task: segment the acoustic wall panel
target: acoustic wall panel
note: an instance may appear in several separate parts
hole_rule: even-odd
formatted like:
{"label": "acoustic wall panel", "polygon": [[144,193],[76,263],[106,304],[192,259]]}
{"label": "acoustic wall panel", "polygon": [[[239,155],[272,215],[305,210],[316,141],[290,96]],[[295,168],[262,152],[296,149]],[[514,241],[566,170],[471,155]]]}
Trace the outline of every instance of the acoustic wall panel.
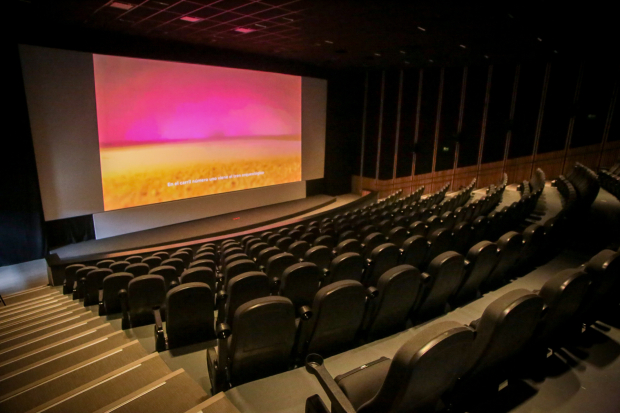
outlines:
{"label": "acoustic wall panel", "polygon": [[447,68],[444,72],[444,84],[442,98],[441,121],[439,126],[438,143],[438,148],[436,160],[435,171],[442,171],[454,168],[455,146],[459,121],[463,72],[463,68]]}
{"label": "acoustic wall panel", "polygon": [[396,129],[398,117],[398,103],[400,76],[400,71],[391,70],[385,72],[385,77],[383,107],[381,141],[379,172],[379,179],[386,180],[393,178],[394,156],[396,137]]}
{"label": "acoustic wall panel", "polygon": [[377,160],[381,113],[382,81],[383,76],[381,71],[368,72],[367,95],[367,99],[365,123],[364,151],[363,154],[363,174],[365,177],[376,178],[376,164]]}
{"label": "acoustic wall panel", "polygon": [[420,110],[418,140],[416,154],[415,174],[418,175],[431,172],[433,163],[437,109],[440,89],[439,90],[441,70],[437,68],[424,69],[423,76],[422,97]]}
{"label": "acoustic wall panel", "polygon": [[458,167],[463,167],[476,165],[478,160],[479,148],[482,127],[484,104],[488,74],[488,67],[468,67],[467,72],[465,98],[463,121],[462,130],[460,136],[460,145]]}
{"label": "acoustic wall panel", "polygon": [[504,156],[507,133],[509,127],[510,111],[513,93],[513,88],[515,77],[515,65],[494,65],[490,93],[489,106],[486,125],[485,138],[482,159],[482,163],[494,162],[503,160]]}
{"label": "acoustic wall panel", "polygon": [[396,177],[401,177],[410,176],[412,172],[415,129],[417,114],[417,107],[419,78],[420,70],[404,70],[403,75],[402,96],[399,135],[399,148],[397,156],[397,166]]}

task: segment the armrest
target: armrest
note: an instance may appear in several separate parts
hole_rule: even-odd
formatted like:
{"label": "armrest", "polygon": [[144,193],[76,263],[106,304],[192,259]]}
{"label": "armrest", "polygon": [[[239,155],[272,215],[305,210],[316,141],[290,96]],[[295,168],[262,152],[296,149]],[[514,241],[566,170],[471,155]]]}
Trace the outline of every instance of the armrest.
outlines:
{"label": "armrest", "polygon": [[227,293],[223,290],[221,290],[217,292],[216,297],[216,307],[218,311],[216,323],[220,324],[221,323],[225,322],[225,307],[227,299]]}
{"label": "armrest", "polygon": [[163,324],[161,315],[161,311],[160,307],[153,307],[153,313],[155,321],[154,331],[155,335],[156,349],[158,352],[165,351],[167,347],[167,338],[163,328]]}
{"label": "armrest", "polygon": [[371,300],[377,297],[379,293],[377,288],[371,286],[366,289],[366,297]]}
{"label": "armrest", "polygon": [[102,316],[106,314],[105,306],[103,300],[103,290],[99,290],[98,301],[98,312],[99,316]]}
{"label": "armrest", "polygon": [[475,330],[477,330],[477,328],[480,322],[480,317],[479,319],[473,320],[469,325],[469,327],[471,327]]}
{"label": "armrest", "polygon": [[311,354],[306,357],[306,371],[314,375],[327,395],[331,402],[332,413],[356,413],[355,409],[344,393],[338,386],[335,381],[323,365],[323,358],[316,354]]}
{"label": "armrest", "polygon": [[122,315],[122,329],[124,330],[130,328],[129,310],[128,299],[128,293],[126,289],[121,289],[118,294],[121,303]]}
{"label": "armrest", "polygon": [[281,283],[281,281],[279,277],[274,277],[270,282],[270,291],[272,295],[279,295],[279,291]]}
{"label": "armrest", "polygon": [[207,363],[209,378],[211,384],[211,388],[212,396],[226,389],[226,365],[220,365],[218,351],[214,348],[210,346],[207,350]]}
{"label": "armrest", "polygon": [[169,289],[171,289],[179,285],[179,283],[180,282],[172,280],[174,281],[171,281],[169,285]]}
{"label": "armrest", "polygon": [[298,310],[298,314],[301,319],[301,320],[305,321],[309,320],[312,316],[313,314],[312,309],[308,306],[301,306]]}
{"label": "armrest", "polygon": [[[220,371],[224,378],[226,378],[228,374],[228,338],[231,333],[231,329],[229,325],[225,323],[219,323],[216,327],[216,333],[218,344],[217,365]],[[223,380],[228,381],[227,379]]]}
{"label": "armrest", "polygon": [[305,409],[305,413],[330,413],[322,400],[316,393],[315,395],[308,397],[306,401]]}

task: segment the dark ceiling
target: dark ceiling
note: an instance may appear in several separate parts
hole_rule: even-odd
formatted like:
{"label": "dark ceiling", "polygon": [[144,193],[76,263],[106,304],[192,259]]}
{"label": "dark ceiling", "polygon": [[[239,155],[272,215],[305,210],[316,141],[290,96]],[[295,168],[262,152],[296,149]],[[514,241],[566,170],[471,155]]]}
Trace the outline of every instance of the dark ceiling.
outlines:
{"label": "dark ceiling", "polygon": [[616,58],[618,32],[611,9],[603,9],[593,2],[579,8],[559,7],[549,1],[527,2],[497,2],[492,6],[479,1],[447,1],[287,0],[102,0],[12,0],[17,3],[21,31],[41,29],[41,21],[47,26],[91,30],[101,33],[116,32],[137,36],[179,42],[220,49],[230,49],[280,58],[328,68],[415,66],[441,65],[446,66],[508,61],[557,55],[603,59]]}

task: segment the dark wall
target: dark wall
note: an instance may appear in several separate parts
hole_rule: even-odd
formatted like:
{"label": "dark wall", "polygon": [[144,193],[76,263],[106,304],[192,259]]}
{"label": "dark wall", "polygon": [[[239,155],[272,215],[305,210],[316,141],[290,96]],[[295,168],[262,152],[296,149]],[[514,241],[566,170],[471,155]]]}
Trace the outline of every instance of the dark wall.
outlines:
{"label": "dark wall", "polygon": [[[361,91],[353,97],[358,101],[366,96],[366,111],[355,109],[363,118],[348,133],[357,137],[357,146],[363,149],[363,176],[385,180],[411,175],[413,151],[415,151],[415,175],[452,169],[454,165],[456,141],[460,143],[457,167],[462,167],[532,155],[538,146],[537,154],[564,149],[567,143],[573,148],[600,143],[606,136],[609,141],[619,140],[617,106],[612,107],[613,95],[618,86],[620,69],[617,65],[555,60],[460,68],[436,68],[372,71],[354,80]],[[359,161],[354,161],[354,172],[359,173]],[[365,125],[363,144],[359,125]]]}

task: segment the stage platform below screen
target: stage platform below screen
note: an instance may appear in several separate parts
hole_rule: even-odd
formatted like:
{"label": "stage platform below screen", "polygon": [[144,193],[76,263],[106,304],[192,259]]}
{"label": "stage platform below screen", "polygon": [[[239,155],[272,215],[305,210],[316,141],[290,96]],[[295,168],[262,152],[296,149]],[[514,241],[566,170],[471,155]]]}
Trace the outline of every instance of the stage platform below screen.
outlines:
{"label": "stage platform below screen", "polygon": [[359,196],[352,194],[337,197],[322,195],[317,195],[298,200],[221,215],[148,230],[141,231],[97,240],[93,240],[65,246],[50,251],[50,255],[56,254],[60,260],[69,260],[73,258],[98,254],[107,254],[122,251],[127,251],[152,247],[168,244],[216,237],[248,230],[252,230],[288,219],[298,218],[306,214],[311,214],[338,207],[357,200]]}

